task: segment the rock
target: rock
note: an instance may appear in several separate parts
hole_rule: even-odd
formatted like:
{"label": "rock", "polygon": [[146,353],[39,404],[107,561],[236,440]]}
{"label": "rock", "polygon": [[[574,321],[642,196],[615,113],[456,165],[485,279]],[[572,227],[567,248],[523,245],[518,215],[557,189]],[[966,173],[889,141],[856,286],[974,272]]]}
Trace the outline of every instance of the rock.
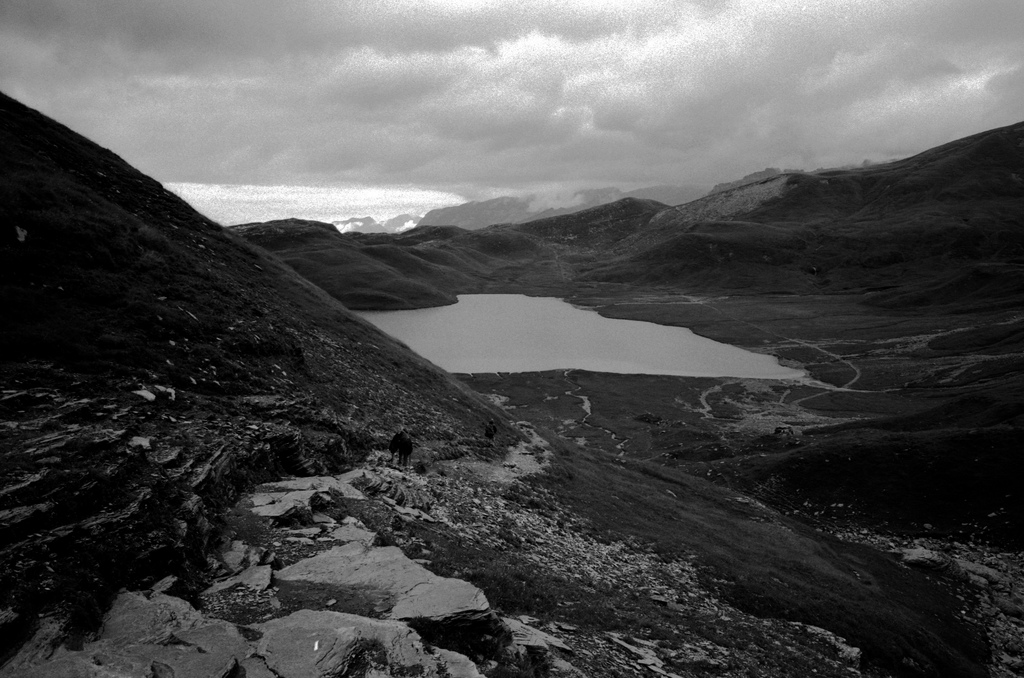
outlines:
{"label": "rock", "polygon": [[965,573],[961,569],[958,563],[945,554],[924,548],[914,548],[901,550],[901,561],[908,566],[923,569],[964,577]]}
{"label": "rock", "polygon": [[999,571],[985,565],[961,559],[954,560],[958,566],[967,573],[981,578],[990,584],[997,584],[1004,583],[1008,578]]}
{"label": "rock", "polygon": [[263,633],[257,651],[273,674],[282,678],[304,678],[308,676],[325,676],[344,675],[350,665],[368,648],[378,647],[383,655],[374,658],[385,663],[387,672],[379,675],[420,675],[426,678],[438,678],[443,675],[464,678],[483,678],[468,659],[453,652],[438,650],[433,655],[427,652],[418,634],[403,623],[387,620],[376,620],[338,612],[301,610],[286,617],[262,623],[254,627]]}
{"label": "rock", "polygon": [[288,530],[288,533],[292,535],[310,537],[318,535],[322,532],[320,527],[311,527],[309,528],[304,528],[294,529]]}
{"label": "rock", "polygon": [[363,528],[352,525],[344,525],[331,531],[331,536],[336,540],[346,543],[353,542],[358,542],[367,546],[372,546],[377,537],[377,533]]}
{"label": "rock", "polygon": [[263,591],[271,585],[272,569],[270,565],[257,565],[250,567],[238,574],[215,583],[203,592],[203,595],[209,595],[232,587],[241,584],[255,591]]}
{"label": "rock", "polygon": [[203,621],[201,614],[185,601],[162,593],[154,593],[148,597],[141,592],[124,592],[119,594],[105,617],[99,639],[121,645],[166,642],[175,634],[193,629]]}
{"label": "rock", "polygon": [[228,550],[222,552],[221,559],[230,572],[235,573],[248,568],[254,565],[260,564],[265,554],[265,549],[261,547],[252,547],[240,540],[233,540]]}
{"label": "rock", "polygon": [[272,493],[292,492],[306,490],[335,493],[346,499],[365,499],[364,494],[349,483],[340,477],[326,476],[314,476],[273,482],[262,485],[258,488],[261,492]]}
{"label": "rock", "polygon": [[151,445],[151,438],[139,436],[135,436],[130,439],[129,444],[128,442],[129,447],[138,447],[146,450],[150,449]]}
{"label": "rock", "polygon": [[255,514],[280,523],[296,522],[305,524],[311,522],[312,516],[312,507],[317,501],[331,503],[330,495],[314,490],[301,491],[275,494],[254,495],[253,499],[255,506],[250,510]]}
{"label": "rock", "polygon": [[249,655],[250,647],[234,625],[218,620],[205,620],[185,601],[158,593],[148,599],[139,592],[120,594],[106,617],[99,639],[84,646],[81,650],[59,652],[50,659],[16,675],[26,678],[119,678],[123,676],[185,676],[199,678],[226,678],[237,674],[238,662]]}
{"label": "rock", "polygon": [[1004,595],[996,595],[992,597],[994,605],[1004,614],[1011,617],[1020,618],[1024,618],[1024,601],[1019,596],[1015,595],[1008,596]]}
{"label": "rock", "polygon": [[379,596],[391,620],[423,619],[437,622],[482,620],[491,616],[490,606],[482,591],[465,581],[437,576],[409,559],[396,547],[373,548],[359,542],[352,542],[298,562],[279,571],[275,577],[281,581],[302,581],[348,588],[356,587],[374,592]]}
{"label": "rock", "polygon": [[550,634],[532,627],[515,618],[502,618],[502,622],[509,628],[513,635],[513,643],[529,652],[538,653],[547,653],[553,648],[572,653],[572,649],[560,639]]}
{"label": "rock", "polygon": [[836,652],[839,660],[849,666],[856,668],[860,666],[862,655],[862,650],[856,647],[850,646],[845,639],[823,628],[810,625],[803,625],[806,630],[828,642]]}
{"label": "rock", "polygon": [[140,389],[132,392],[132,393],[141,397],[148,401],[152,402],[156,400],[156,395],[150,391],[146,389]]}

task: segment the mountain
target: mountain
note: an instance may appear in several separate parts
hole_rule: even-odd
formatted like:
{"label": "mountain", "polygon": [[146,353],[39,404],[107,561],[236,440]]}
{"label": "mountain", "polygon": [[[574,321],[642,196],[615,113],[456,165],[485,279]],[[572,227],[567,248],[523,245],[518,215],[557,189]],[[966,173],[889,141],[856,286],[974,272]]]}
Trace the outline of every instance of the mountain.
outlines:
{"label": "mountain", "polygon": [[[559,217],[480,230],[427,226],[396,234],[340,234],[333,224],[295,220],[222,229],[110,152],[5,96],[0,101],[0,333],[0,675],[176,675],[447,674],[478,675],[571,675],[570,661],[588,676],[644,671],[792,676],[925,675],[984,676],[1010,650],[1015,579],[1008,555],[957,541],[956,558],[984,552],[987,565],[934,554],[945,570],[925,574],[900,564],[885,545],[939,544],[932,528],[953,532],[966,515],[1002,545],[1020,538],[1018,506],[1003,497],[1021,474],[1003,458],[1019,438],[1015,410],[1005,396],[1018,350],[1014,312],[980,316],[975,297],[989,288],[942,288],[945,330],[889,308],[899,297],[858,305],[861,295],[743,295],[710,280],[715,296],[690,295],[682,285],[602,282],[603,274],[644,276],[657,240],[682,232],[705,235],[659,201],[630,198]],[[332,298],[350,295],[369,304],[427,305],[466,288],[577,295],[610,314],[641,316],[734,336],[801,362],[820,380],[778,385],[740,381],[624,378],[575,371],[456,380],[378,332]],[[899,532],[871,547],[816,521],[815,511],[839,520],[830,489],[851,497],[867,491]],[[871,406],[875,416],[844,417],[837,427],[808,428],[799,439],[744,431],[743,406],[757,400],[770,427],[779,408],[811,403],[834,415]],[[774,198],[720,222],[719,248],[744,244],[757,211],[810,209],[779,204],[804,188],[798,175]],[[979,156],[957,171],[978,171],[989,213],[1007,229],[1017,195],[991,196],[1002,175]],[[413,434],[418,471],[386,466],[389,439],[402,426]],[[469,600],[453,621],[391,605],[424,588],[421,604]],[[940,408],[915,406],[896,417],[880,416],[905,391]],[[785,221],[769,223],[762,251],[787,244]],[[987,243],[990,222],[976,248],[995,264],[1011,262]],[[388,578],[397,569],[420,577],[412,588]],[[836,324],[850,333],[834,343],[819,343]],[[947,406],[971,387],[986,396]],[[953,477],[975,492],[967,508]],[[771,507],[793,497],[800,513]],[[341,533],[367,540],[336,547]],[[493,441],[483,434],[489,418],[499,427]],[[834,195],[837,213],[856,196]],[[729,263],[709,257],[705,274]]]}
{"label": "mountain", "polygon": [[795,173],[801,170],[781,170],[777,168],[767,168],[764,170],[748,174],[741,178],[730,182],[725,182],[714,185],[708,193],[710,195],[764,180],[772,178],[784,173]]}
{"label": "mountain", "polygon": [[208,559],[217,549],[224,524],[222,514],[244,488],[288,474],[306,475],[351,470],[374,451],[386,449],[391,435],[404,425],[422,449],[434,449],[440,458],[490,453],[479,431],[489,418],[499,423],[498,440],[519,440],[501,410],[363,321],[277,259],[211,221],[114,154],[10,98],[0,95],[0,219],[5,223],[0,242],[0,450],[0,661],[9,658],[29,637],[44,655],[63,639],[90,632],[119,588],[143,589],[167,575],[177,576],[176,595],[193,596],[210,578]]}
{"label": "mountain", "polygon": [[703,194],[704,188],[692,186],[655,186],[627,192],[614,188],[590,189],[578,191],[569,197],[568,201],[554,200],[559,206],[546,207],[547,200],[540,196],[521,198],[506,196],[484,201],[471,202],[456,206],[431,210],[420,220],[419,225],[449,225],[469,229],[477,229],[496,224],[517,223],[567,214],[630,197],[659,201],[671,205],[687,202]]}
{"label": "mountain", "polygon": [[415,227],[421,221],[422,217],[409,214],[401,214],[386,220],[383,224],[385,232],[396,233],[405,231]]}
{"label": "mountain", "polygon": [[[328,288],[328,279],[339,274],[330,266],[303,268],[306,275],[346,303],[365,308],[398,308],[445,303],[458,293],[513,293],[561,297],[609,317],[684,326],[703,336],[774,356],[809,373],[806,382],[779,384],[734,380],[693,380],[582,373],[471,375],[464,381],[514,405],[518,416],[644,468],[677,469],[742,492],[773,509],[865,549],[842,557],[850,564],[878,547],[888,552],[919,548],[930,552],[948,587],[978,564],[1012,562],[1024,546],[1024,508],[1016,485],[1024,466],[1019,450],[1024,431],[1024,227],[1024,122],[966,137],[894,162],[811,173],[779,173],[675,206],[630,198],[555,217],[472,229],[422,226],[399,236],[361,236],[339,244],[288,241],[288,255],[323,262],[342,251],[381,272],[390,292],[415,282],[415,296],[385,295],[371,275]],[[934,648],[928,651],[930,670],[883,639],[908,648],[906,617],[890,609],[865,624],[865,610],[851,611],[842,587],[807,592],[814,575],[782,577],[774,555],[716,557],[712,540],[673,532],[673,538],[702,553],[728,581],[721,595],[746,611],[797,620],[828,628],[870,650],[894,675],[958,675],[971,669],[936,669]],[[1005,578],[997,589],[976,581],[964,596],[1013,614],[1024,605]],[[987,624],[986,642],[1000,648],[1004,620]],[[847,591],[866,591],[889,577],[880,570]],[[765,577],[736,565],[747,557],[774,571]],[[274,251],[278,247],[256,229],[246,237]],[[587,413],[577,416],[565,398],[585,398]],[[862,621],[848,626],[839,620],[847,614]]]}
{"label": "mountain", "polygon": [[345,233],[351,232],[374,233],[397,233],[415,227],[421,219],[417,216],[408,214],[402,214],[386,220],[382,223],[377,222],[373,217],[355,217],[340,221],[332,222],[340,232]]}
{"label": "mountain", "polygon": [[369,216],[365,217],[355,217],[344,220],[332,222],[340,233],[352,232],[383,233],[389,232],[372,217]]}

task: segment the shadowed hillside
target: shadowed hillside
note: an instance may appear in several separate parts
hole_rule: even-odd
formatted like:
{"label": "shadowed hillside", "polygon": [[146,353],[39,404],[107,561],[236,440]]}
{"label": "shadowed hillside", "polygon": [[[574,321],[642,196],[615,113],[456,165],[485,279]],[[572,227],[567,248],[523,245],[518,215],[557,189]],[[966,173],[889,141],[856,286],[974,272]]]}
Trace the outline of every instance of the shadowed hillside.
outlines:
{"label": "shadowed hillside", "polygon": [[111,596],[122,587],[144,588],[170,573],[178,577],[174,591],[187,597],[209,576],[207,555],[214,546],[219,516],[242,488],[286,474],[306,475],[351,469],[404,425],[422,448],[442,458],[468,454],[495,455],[497,449],[478,432],[489,417],[500,422],[496,442],[517,440],[499,411],[449,377],[365,323],[279,261],[212,222],[109,151],[0,94],[0,384],[0,660],[32,633],[44,645],[94,629]]}

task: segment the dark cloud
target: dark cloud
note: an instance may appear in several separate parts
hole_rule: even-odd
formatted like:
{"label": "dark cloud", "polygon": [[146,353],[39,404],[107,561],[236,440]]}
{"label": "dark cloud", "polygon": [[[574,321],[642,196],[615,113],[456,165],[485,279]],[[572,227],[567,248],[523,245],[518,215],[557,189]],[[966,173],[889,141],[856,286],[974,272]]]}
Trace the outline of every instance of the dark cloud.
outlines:
{"label": "dark cloud", "polygon": [[0,88],[105,144],[162,181],[220,184],[415,185],[474,195],[536,187],[650,183],[717,183],[766,166],[815,167],[910,154],[957,137],[1020,120],[1024,102],[1024,2],[995,0],[968,5],[960,0],[912,0],[901,4],[875,0],[740,0],[711,2],[542,0],[367,1],[298,0],[294,2],[101,0],[85,3],[51,0],[7,0],[0,4]]}

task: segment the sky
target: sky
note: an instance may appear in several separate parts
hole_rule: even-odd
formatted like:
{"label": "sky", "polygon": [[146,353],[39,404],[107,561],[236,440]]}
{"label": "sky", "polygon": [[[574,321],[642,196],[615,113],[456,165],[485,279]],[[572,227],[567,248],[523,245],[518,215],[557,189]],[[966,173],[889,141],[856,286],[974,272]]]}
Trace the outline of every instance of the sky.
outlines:
{"label": "sky", "polygon": [[652,185],[710,185],[768,167],[812,169],[905,157],[945,142],[1024,119],[1024,0],[444,0],[89,0],[0,0],[0,90],[102,144],[225,224],[291,216],[332,220],[360,216],[387,217],[503,195],[570,196],[577,189],[615,186],[625,190]]}

